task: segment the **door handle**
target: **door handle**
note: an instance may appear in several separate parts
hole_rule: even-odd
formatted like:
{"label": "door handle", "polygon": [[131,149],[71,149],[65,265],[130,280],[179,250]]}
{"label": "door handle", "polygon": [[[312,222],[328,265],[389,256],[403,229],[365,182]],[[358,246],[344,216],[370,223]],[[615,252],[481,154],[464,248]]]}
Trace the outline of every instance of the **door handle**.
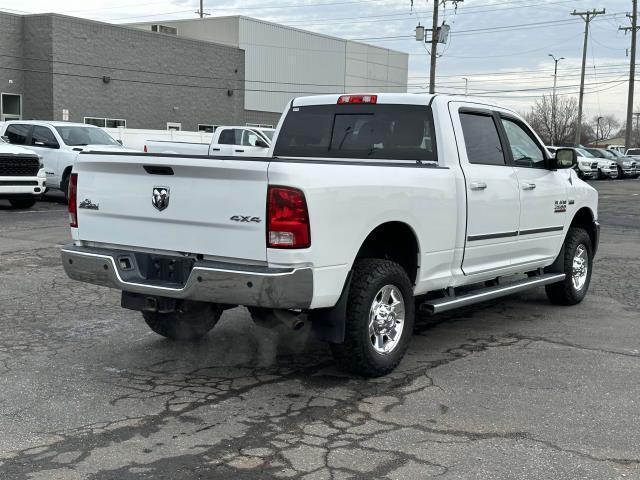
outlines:
{"label": "door handle", "polygon": [[473,190],[483,190],[487,188],[487,184],[484,182],[471,182],[470,185],[470,189]]}
{"label": "door handle", "polygon": [[534,183],[523,183],[522,186],[523,190],[532,190],[536,188],[536,184]]}
{"label": "door handle", "polygon": [[212,148],[212,151],[218,151],[218,152],[222,149],[218,148]]}
{"label": "door handle", "polygon": [[240,149],[236,149],[235,152],[240,153],[242,153],[246,150]]}

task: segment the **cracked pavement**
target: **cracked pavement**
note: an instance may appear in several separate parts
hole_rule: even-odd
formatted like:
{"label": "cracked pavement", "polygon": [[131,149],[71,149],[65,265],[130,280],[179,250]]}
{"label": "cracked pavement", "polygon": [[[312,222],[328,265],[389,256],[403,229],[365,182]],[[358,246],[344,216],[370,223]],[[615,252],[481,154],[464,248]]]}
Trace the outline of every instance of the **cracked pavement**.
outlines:
{"label": "cracked pavement", "polygon": [[70,281],[64,274],[59,259],[59,246],[69,241],[65,207],[56,195],[21,213],[0,202],[0,479],[255,479],[278,478],[327,479],[617,479],[640,478],[640,258],[640,180],[593,182],[600,193],[602,238],[589,294],[580,306],[565,308],[550,306],[542,289],[430,318],[420,318],[406,358],[394,374],[370,381],[336,371],[327,347],[312,337],[307,326],[301,333],[255,326],[242,308],[225,312],[219,324],[204,340],[194,343],[171,342],[151,333],[137,313],[119,308],[119,292]]}

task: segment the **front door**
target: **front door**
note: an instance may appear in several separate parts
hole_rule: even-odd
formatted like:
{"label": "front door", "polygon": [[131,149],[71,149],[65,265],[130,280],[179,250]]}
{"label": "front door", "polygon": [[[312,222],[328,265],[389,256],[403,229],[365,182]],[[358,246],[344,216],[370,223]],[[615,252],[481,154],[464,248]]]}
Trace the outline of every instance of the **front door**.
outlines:
{"label": "front door", "polygon": [[517,264],[526,264],[555,258],[564,237],[564,227],[567,220],[567,206],[570,171],[551,171],[545,158],[544,149],[530,129],[518,119],[502,115],[501,122],[509,147],[508,156],[515,170],[518,182],[521,208],[519,234],[513,260]]}
{"label": "front door", "polygon": [[514,168],[508,164],[504,146],[499,134],[498,117],[494,112],[467,108],[462,104],[454,104],[450,107],[458,140],[460,159],[465,177],[467,201],[467,226],[465,250],[462,268],[466,275],[478,274],[510,266],[513,247],[517,239],[520,208],[518,182]]}
{"label": "front door", "polygon": [[49,127],[35,125],[32,130],[29,148],[39,155],[42,159],[47,175],[47,183],[51,186],[59,186],[62,179],[64,165],[61,165],[62,156],[60,150],[60,146],[54,134]]}

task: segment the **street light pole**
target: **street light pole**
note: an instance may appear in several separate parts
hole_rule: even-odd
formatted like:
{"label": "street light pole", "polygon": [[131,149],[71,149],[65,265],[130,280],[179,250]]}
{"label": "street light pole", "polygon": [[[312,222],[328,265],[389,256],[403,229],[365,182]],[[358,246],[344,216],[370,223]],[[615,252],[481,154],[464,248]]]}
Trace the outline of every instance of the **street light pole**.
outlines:
{"label": "street light pole", "polygon": [[466,77],[462,77],[462,78],[465,82],[465,96],[468,96],[468,85],[469,79]]}
{"label": "street light pole", "polygon": [[552,100],[552,116],[551,141],[552,145],[556,145],[556,117],[556,99],[557,77],[557,73],[558,65],[559,61],[565,59],[564,57],[557,58],[552,54],[548,54],[555,61],[554,74],[554,80]]}
{"label": "street light pole", "polygon": [[599,144],[599,134],[600,128],[599,130],[600,121],[601,121],[603,117],[599,116],[598,118],[597,116],[597,120],[596,137],[596,148],[598,148]]}

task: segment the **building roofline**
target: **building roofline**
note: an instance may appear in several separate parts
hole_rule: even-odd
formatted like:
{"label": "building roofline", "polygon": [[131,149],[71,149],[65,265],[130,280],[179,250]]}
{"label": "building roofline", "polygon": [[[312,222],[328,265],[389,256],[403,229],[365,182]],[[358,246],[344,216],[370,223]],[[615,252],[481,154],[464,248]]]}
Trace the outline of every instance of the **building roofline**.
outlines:
{"label": "building roofline", "polygon": [[[169,20],[165,20],[166,23],[180,23],[205,21],[213,21],[221,19],[240,19],[252,22],[261,23],[287,29],[306,34],[333,40],[338,41],[349,42],[361,45],[380,49],[395,53],[402,54],[409,56],[409,53],[402,51],[374,45],[360,41],[334,36],[277,23],[243,15],[224,15],[220,16],[213,16],[202,19],[196,18]],[[127,23],[123,25],[139,25],[162,24],[162,21],[147,21],[145,22]]]}

